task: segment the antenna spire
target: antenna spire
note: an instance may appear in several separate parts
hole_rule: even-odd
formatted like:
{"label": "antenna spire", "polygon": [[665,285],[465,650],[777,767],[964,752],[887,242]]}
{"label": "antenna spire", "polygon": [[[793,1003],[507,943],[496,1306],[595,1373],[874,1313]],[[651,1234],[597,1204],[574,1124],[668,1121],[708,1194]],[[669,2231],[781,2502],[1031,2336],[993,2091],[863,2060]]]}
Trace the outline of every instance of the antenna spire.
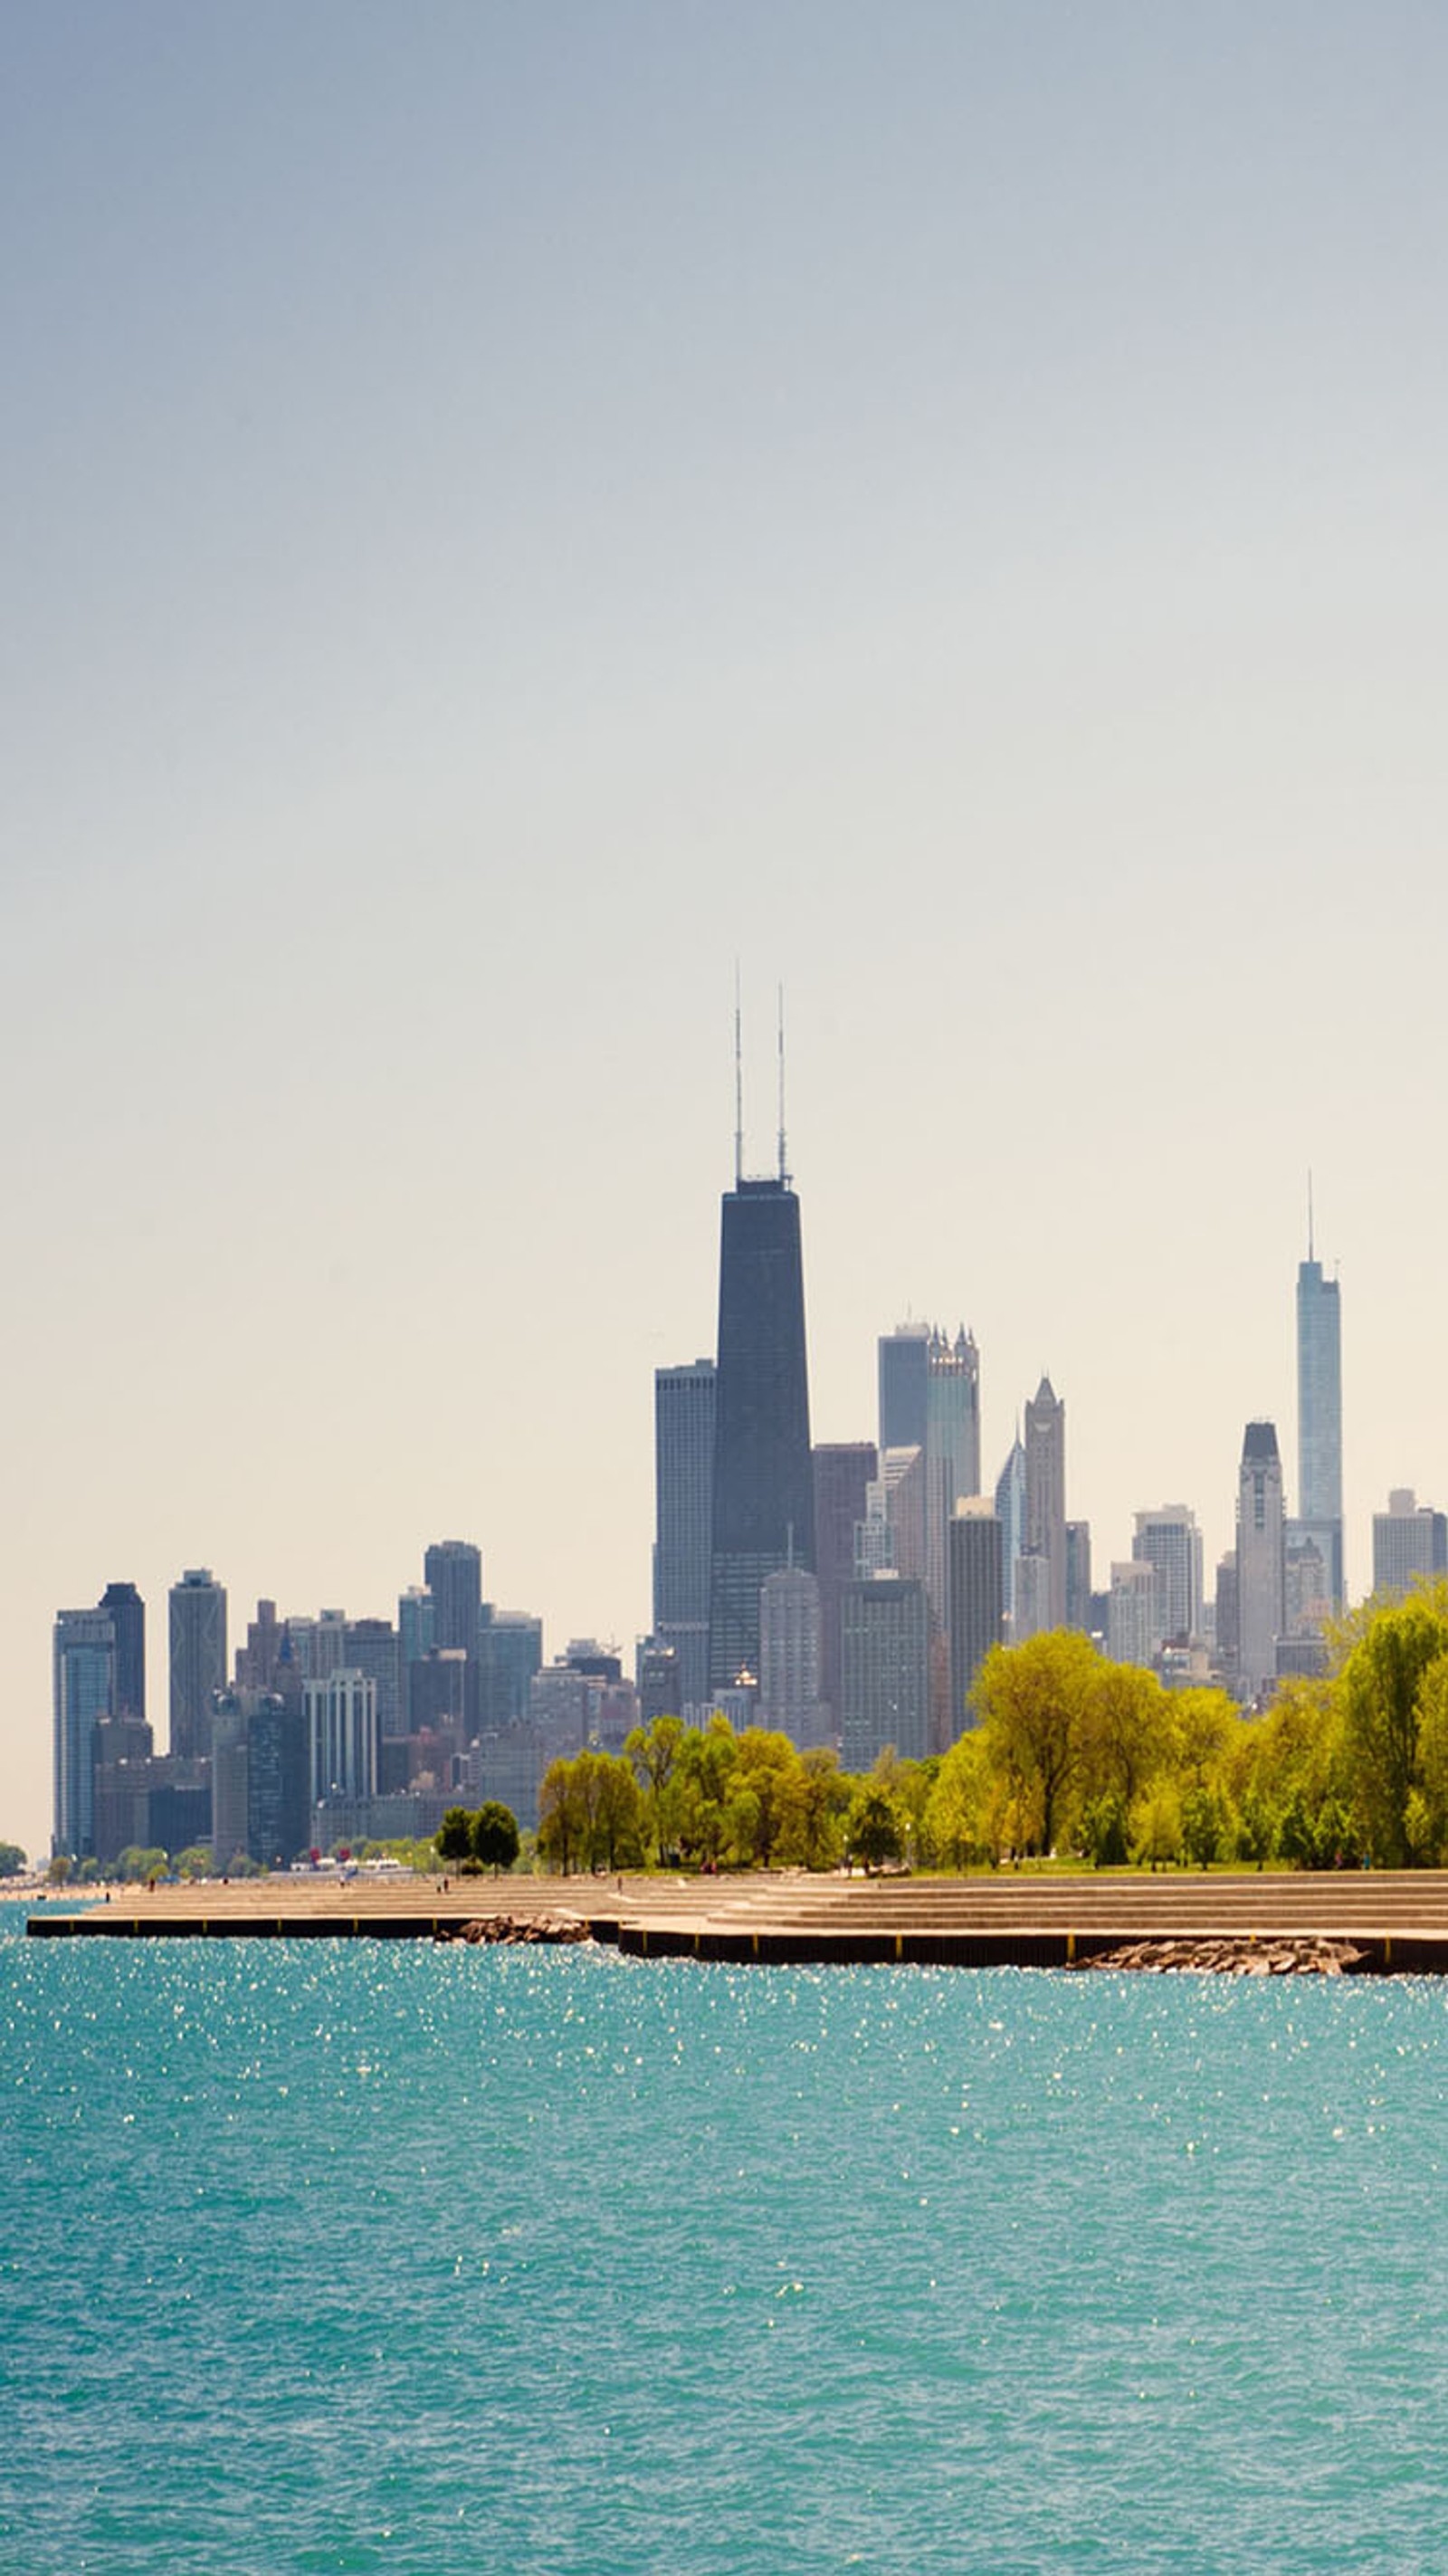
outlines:
{"label": "antenna spire", "polygon": [[787,1186],[789,1177],[787,1167],[785,1113],[785,1053],[784,992],[782,982],[778,989],[778,1173],[781,1186]]}
{"label": "antenna spire", "polygon": [[743,1145],[742,1042],[742,1027],[739,961],[736,957],[735,988],[734,1032],[736,1112],[735,1141],[735,1189],[739,1189],[742,1179]]}
{"label": "antenna spire", "polygon": [[1312,1261],[1314,1257],[1314,1223],[1313,1200],[1313,1183],[1311,1167],[1309,1167],[1307,1177],[1308,1207],[1308,1261]]}

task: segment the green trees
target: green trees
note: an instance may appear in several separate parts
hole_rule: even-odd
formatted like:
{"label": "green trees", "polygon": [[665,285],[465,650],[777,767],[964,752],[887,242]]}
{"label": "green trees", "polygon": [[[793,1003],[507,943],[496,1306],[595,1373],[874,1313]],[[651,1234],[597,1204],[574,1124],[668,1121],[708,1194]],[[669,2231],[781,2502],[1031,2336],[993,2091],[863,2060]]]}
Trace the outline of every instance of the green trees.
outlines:
{"label": "green trees", "polygon": [[645,1810],[637,1780],[628,1760],[586,1749],[574,1757],[559,1757],[549,1766],[540,1789],[538,1847],[543,1857],[566,1876],[575,1868],[634,1866],[642,1857]]}
{"label": "green trees", "polygon": [[468,1810],[458,1805],[447,1809],[435,1838],[439,1855],[444,1861],[459,1862],[471,1855],[472,1847],[471,1819]]}
{"label": "green trees", "polygon": [[26,1864],[26,1856],[22,1848],[10,1842],[0,1842],[0,1878],[14,1877],[24,1871]]}
{"label": "green trees", "polygon": [[1058,1629],[1040,1634],[1015,1647],[994,1646],[983,1660],[974,1698],[983,1722],[988,1760],[1009,1781],[1017,1811],[1017,1847],[1050,1852],[1087,1757],[1089,1711],[1102,1660],[1084,1634]]}
{"label": "green trees", "polygon": [[1420,1803],[1412,1818],[1420,1843],[1431,1839],[1432,1817],[1423,1796],[1421,1731],[1431,1712],[1432,1757],[1436,1771],[1439,1717],[1448,1665],[1448,1587],[1440,1582],[1361,1618],[1342,1668],[1339,1685],[1346,1753],[1368,1846],[1375,1861],[1400,1868],[1418,1856],[1409,1829],[1409,1806],[1417,1791]]}
{"label": "green trees", "polygon": [[448,1809],[433,1841],[439,1859],[459,1865],[466,1871],[471,1867],[512,1868],[520,1849],[519,1831],[512,1810],[500,1801],[487,1801],[475,1812],[458,1805]]}
{"label": "green trees", "polygon": [[495,1875],[503,1868],[511,1869],[519,1854],[520,1840],[517,1822],[512,1810],[499,1800],[485,1801],[471,1819],[471,1845],[473,1857],[480,1863],[493,1869]]}

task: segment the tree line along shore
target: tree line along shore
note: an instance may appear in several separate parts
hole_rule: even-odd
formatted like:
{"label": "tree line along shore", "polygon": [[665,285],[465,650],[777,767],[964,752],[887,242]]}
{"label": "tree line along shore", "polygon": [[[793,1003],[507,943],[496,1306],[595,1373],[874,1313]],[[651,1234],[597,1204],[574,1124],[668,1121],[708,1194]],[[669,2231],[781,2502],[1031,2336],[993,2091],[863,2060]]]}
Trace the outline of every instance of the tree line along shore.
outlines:
{"label": "tree line along shore", "polygon": [[[511,1812],[497,1801],[451,1810],[432,1843],[359,1844],[340,1857],[435,1871],[541,1866],[563,1872],[665,1866],[713,1870],[906,1866],[957,1873],[1052,1857],[1098,1867],[1433,1867],[1448,1862],[1448,1581],[1438,1579],[1399,1600],[1366,1604],[1332,1629],[1327,1675],[1284,1679],[1264,1713],[1244,1716],[1226,1693],[1208,1686],[1168,1691],[1151,1671],[1108,1661],[1084,1634],[1059,1629],[988,1653],[972,1693],[973,1726],[944,1754],[908,1761],[887,1746],[867,1774],[845,1772],[830,1749],[799,1750],[785,1734],[759,1726],[737,1731],[721,1713],[700,1730],[667,1715],[632,1731],[618,1755],[590,1749],[553,1761],[541,1782],[537,1835],[520,1835]],[[262,1875],[257,1864],[194,1846],[172,1860],[162,1850],[125,1852],[114,1874],[124,1879]]]}

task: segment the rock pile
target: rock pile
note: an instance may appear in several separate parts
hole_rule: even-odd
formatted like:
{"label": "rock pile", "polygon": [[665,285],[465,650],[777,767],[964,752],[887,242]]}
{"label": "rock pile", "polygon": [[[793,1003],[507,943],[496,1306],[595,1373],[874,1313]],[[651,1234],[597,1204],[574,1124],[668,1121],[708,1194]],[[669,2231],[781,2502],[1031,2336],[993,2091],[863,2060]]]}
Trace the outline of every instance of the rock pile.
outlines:
{"label": "rock pile", "polygon": [[456,1925],[437,1924],[433,1938],[441,1943],[460,1942],[471,1945],[500,1943],[510,1945],[583,1943],[591,1938],[589,1922],[568,1912],[555,1911],[522,1918],[503,1913],[468,1920]]}
{"label": "rock pile", "polygon": [[1366,1954],[1345,1939],[1319,1935],[1229,1936],[1178,1936],[1129,1942],[1075,1963],[1092,1970],[1267,1975],[1302,1974],[1340,1975],[1358,1967]]}

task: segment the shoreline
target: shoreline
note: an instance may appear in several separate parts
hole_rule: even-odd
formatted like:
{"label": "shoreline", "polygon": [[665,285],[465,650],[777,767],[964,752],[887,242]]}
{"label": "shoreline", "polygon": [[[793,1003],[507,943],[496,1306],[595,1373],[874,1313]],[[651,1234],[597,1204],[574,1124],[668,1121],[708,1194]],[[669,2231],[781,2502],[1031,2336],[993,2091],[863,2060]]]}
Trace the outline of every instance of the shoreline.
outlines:
{"label": "shoreline", "polygon": [[1002,1879],[843,1879],[780,1871],[735,1879],[520,1877],[393,1881],[257,1880],[42,1894],[31,1899],[26,1935],[41,1938],[452,1939],[467,1923],[506,1918],[516,1937],[543,1943],[586,1937],[640,1959],[687,1958],[733,1964],[1079,1967],[1116,1950],[1150,1953],[1183,1944],[1223,1945],[1224,1963],[1260,1968],[1256,1945],[1341,1943],[1356,1953],[1343,1974],[1448,1974],[1448,1873],[1208,1874],[1111,1879],[1090,1873]]}

